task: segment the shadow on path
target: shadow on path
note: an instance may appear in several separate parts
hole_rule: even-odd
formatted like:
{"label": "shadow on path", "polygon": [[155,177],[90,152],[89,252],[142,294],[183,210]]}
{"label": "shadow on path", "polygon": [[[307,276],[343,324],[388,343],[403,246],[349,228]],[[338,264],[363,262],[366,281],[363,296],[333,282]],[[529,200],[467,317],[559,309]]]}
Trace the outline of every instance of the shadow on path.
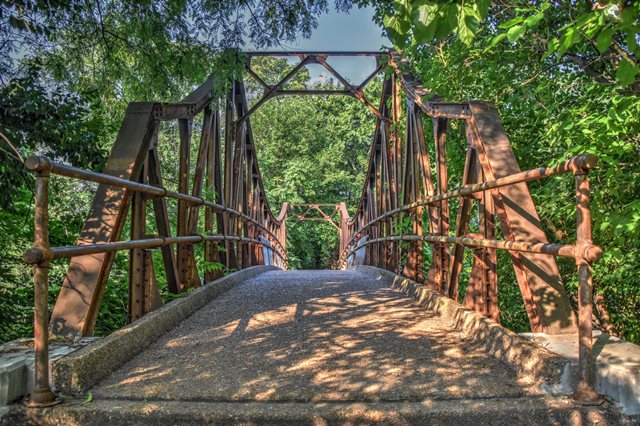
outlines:
{"label": "shadow on path", "polygon": [[210,401],[417,401],[427,398],[461,398],[514,397],[526,394],[526,388],[519,386],[516,373],[508,366],[491,357],[450,329],[450,324],[414,305],[410,299],[363,274],[352,271],[274,271],[266,273],[232,289],[197,312],[110,376],[93,391],[94,398]]}

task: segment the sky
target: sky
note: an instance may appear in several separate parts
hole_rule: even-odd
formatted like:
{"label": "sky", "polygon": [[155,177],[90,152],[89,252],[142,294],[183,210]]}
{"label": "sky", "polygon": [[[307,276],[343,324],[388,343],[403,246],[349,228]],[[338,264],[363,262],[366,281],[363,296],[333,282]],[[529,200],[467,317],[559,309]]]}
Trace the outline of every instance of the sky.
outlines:
{"label": "sky", "polygon": [[[373,9],[369,7],[360,9],[355,7],[348,13],[340,13],[332,9],[318,18],[318,26],[313,32],[310,38],[306,39],[301,37],[293,43],[282,43],[282,47],[269,49],[273,51],[283,50],[300,51],[380,51],[391,46],[391,42],[382,35],[382,29],[373,22]],[[375,69],[375,60],[371,58],[343,58],[335,57],[329,59],[329,63],[348,80],[353,84],[358,84]],[[308,66],[312,82],[323,82],[329,78],[328,72],[319,65]],[[289,60],[295,63],[297,59]]]}

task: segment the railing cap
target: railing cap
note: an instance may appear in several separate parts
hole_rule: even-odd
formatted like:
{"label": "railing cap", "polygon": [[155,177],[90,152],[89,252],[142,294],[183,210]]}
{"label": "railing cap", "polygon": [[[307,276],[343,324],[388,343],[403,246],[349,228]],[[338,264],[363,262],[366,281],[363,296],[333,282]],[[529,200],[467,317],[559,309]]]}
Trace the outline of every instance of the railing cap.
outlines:
{"label": "railing cap", "polygon": [[596,167],[598,162],[598,158],[595,155],[587,153],[588,154],[583,154],[576,157],[574,159],[571,163],[571,167],[574,173],[587,172],[592,169]]}
{"label": "railing cap", "polygon": [[31,156],[26,159],[25,164],[26,168],[31,171],[38,172],[51,171],[52,167],[52,163],[50,159],[46,157],[38,156]]}

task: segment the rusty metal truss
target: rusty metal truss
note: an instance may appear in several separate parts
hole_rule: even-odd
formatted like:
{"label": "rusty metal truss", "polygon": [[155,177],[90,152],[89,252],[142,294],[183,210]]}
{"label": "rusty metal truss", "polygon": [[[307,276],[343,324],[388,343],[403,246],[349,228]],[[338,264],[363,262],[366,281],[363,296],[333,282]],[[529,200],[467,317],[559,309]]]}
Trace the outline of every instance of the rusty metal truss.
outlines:
{"label": "rusty metal truss", "polygon": [[[499,323],[497,261],[497,250],[508,251],[533,331],[559,334],[579,332],[581,381],[576,396],[583,401],[594,398],[591,358],[592,299],[591,266],[603,253],[591,240],[588,172],[596,165],[593,155],[580,156],[553,167],[521,171],[495,107],[477,100],[457,103],[442,101],[410,74],[403,58],[393,52],[250,52],[243,56],[245,72],[261,86],[264,92],[250,107],[242,78],[234,79],[224,100],[215,95],[213,76],[179,103],[130,103],[103,173],[98,173],[64,165],[46,158],[32,156],[26,164],[36,175],[35,246],[25,252],[24,261],[35,266],[35,313],[36,389],[31,396],[31,405],[41,407],[56,403],[48,382],[48,334],[74,339],[92,334],[115,252],[129,249],[129,321],[133,321],[161,305],[151,250],[160,249],[168,290],[175,293],[217,279],[223,272],[206,266],[222,263],[229,271],[272,262],[286,269],[286,220],[289,214],[298,221],[325,220],[338,229],[340,264],[343,268],[353,263],[355,253],[364,251],[364,263],[396,272],[458,301],[465,249],[472,249],[473,265],[462,303]],[[263,185],[249,118],[262,104],[279,95],[352,95],[374,114],[376,122],[367,173],[357,210],[350,216],[345,204],[283,204],[277,216],[271,211]],[[48,237],[48,182],[50,173],[99,184],[85,224],[75,246],[50,248]],[[577,229],[575,244],[549,244],[526,183],[564,173],[576,175]],[[176,192],[164,188],[157,145],[161,121],[178,122],[179,166]],[[447,136],[453,120],[465,128],[467,146],[466,163],[459,188],[451,189],[447,157]],[[286,89],[286,83],[307,64],[321,64],[342,86],[335,89]],[[299,62],[278,82],[270,85],[252,68],[251,59],[257,56],[298,56]],[[334,69],[329,60],[337,56],[368,56],[376,59],[375,69],[360,84],[353,84]],[[555,255],[575,259],[579,278],[579,317],[577,322],[556,266]],[[70,258],[69,269],[49,320],[47,298],[49,261]],[[382,73],[382,98],[376,107],[364,95],[364,87]],[[168,202],[177,202],[175,236],[170,225]],[[149,236],[146,209],[152,208],[155,232]],[[198,265],[195,247],[204,243],[203,265]],[[129,217],[130,239],[121,241],[122,232]],[[496,239],[498,224],[505,240]],[[194,141],[196,158],[190,158]],[[472,221],[478,231],[469,232]],[[452,222],[451,211],[458,211]]]}
{"label": "rusty metal truss", "polygon": [[334,204],[292,203],[289,206],[289,215],[294,217],[296,220],[293,224],[293,226],[302,221],[322,221],[327,222],[334,226],[339,232],[340,214],[342,211],[346,211],[346,203]]}

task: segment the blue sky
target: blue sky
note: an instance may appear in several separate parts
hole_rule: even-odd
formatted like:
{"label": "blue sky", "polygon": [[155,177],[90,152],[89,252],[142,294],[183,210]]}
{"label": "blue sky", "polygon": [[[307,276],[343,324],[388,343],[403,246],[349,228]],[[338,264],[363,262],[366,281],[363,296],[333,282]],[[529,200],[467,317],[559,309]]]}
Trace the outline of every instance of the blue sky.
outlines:
{"label": "blue sky", "polygon": [[[374,13],[372,8],[365,8],[359,9],[354,7],[349,14],[340,13],[332,9],[329,13],[318,17],[318,26],[313,32],[309,39],[300,38],[292,43],[282,43],[282,47],[269,49],[275,51],[279,50],[306,51],[380,51],[384,46],[388,47],[392,44],[387,38],[382,36],[382,29],[375,24],[372,19]],[[356,84],[362,81],[375,67],[375,61],[371,58],[337,58],[330,58],[330,64],[339,72],[352,83]],[[328,78],[328,72],[319,66],[308,66],[312,81],[322,81]]]}

